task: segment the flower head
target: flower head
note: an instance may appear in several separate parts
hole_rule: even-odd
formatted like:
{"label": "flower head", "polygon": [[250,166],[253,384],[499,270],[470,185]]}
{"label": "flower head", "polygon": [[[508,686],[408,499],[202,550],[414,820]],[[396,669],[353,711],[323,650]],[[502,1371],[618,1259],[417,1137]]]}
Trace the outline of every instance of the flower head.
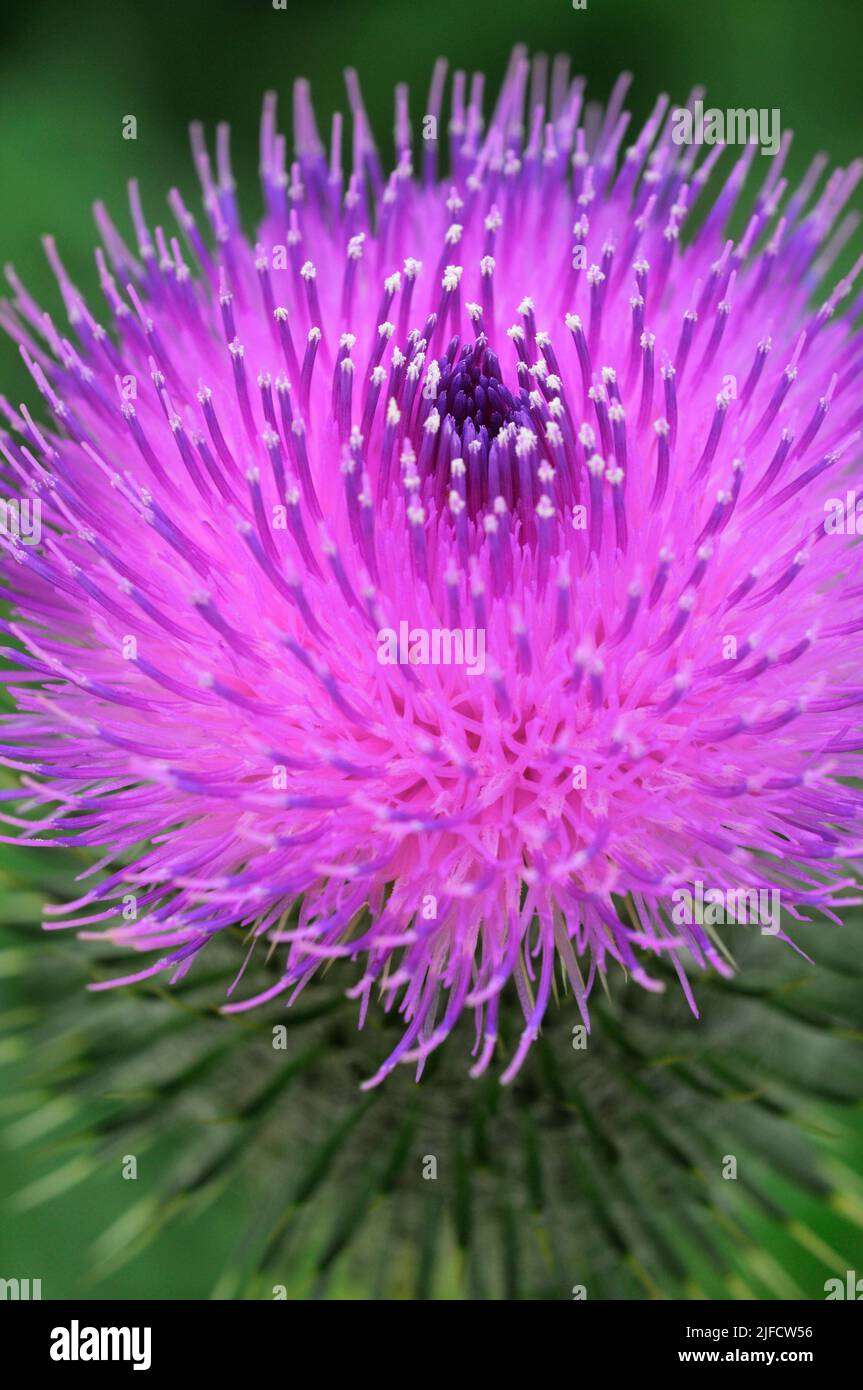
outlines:
{"label": "flower head", "polygon": [[[852,288],[854,273],[808,307],[839,248],[856,170],[837,172],[818,193],[818,163],[796,190],[781,177],[788,141],[764,169],[752,144],[735,157],[678,146],[662,100],[628,148],[621,83],[600,120],[560,61],[546,92],[518,49],[487,124],[478,87],[454,79],[448,178],[437,172],[444,66],[436,66],[420,145],[413,143],[405,89],[397,91],[395,170],[385,175],[353,72],[347,76],[354,136],[345,168],[339,115],[326,154],[304,81],[295,84],[293,162],[267,97],[260,136],[264,216],[253,244],[240,228],[226,127],[218,130],[215,169],[197,126],[192,143],[209,230],[201,230],[176,189],[169,196],[173,225],[151,227],[132,184],[133,252],[99,205],[102,322],[47,244],[72,330],[68,338],[12,275],[14,303],[2,311],[53,419],[50,427],[5,405],[4,480],[42,506],[41,545],[5,529],[2,564],[18,713],[5,722],[4,763],[20,771],[32,801],[22,817],[5,816],[23,842],[99,849],[104,877],[58,915],[65,923],[156,954],[135,978],[184,975],[214,935],[239,924],[249,933],[227,1009],[294,997],[330,961],[366,1011],[373,993],[405,1016],[405,1035],[369,1085],[402,1061],[422,1064],[466,1009],[476,1014],[475,1074],[493,1058],[501,990],[518,989],[526,1022],[502,1079],[513,1077],[539,1028],[558,974],[589,1025],[589,993],[613,963],[653,990],[657,957],[670,957],[688,994],[684,963],[729,971],[709,916],[675,911],[681,892],[779,892],[787,915],[835,914],[851,882],[843,861],[859,852],[861,659],[860,552],[824,524],[826,493],[851,490],[859,469],[861,334],[833,313]],[[274,952],[280,968],[270,989],[247,998],[241,976],[253,952]],[[762,179],[740,239],[726,233],[747,184]]]}

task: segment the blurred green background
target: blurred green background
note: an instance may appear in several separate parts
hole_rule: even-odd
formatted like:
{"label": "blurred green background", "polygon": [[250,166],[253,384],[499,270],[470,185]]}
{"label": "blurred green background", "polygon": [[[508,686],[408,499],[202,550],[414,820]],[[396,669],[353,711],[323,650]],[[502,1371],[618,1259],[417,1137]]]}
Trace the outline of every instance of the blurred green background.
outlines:
{"label": "blurred green background", "polygon": [[[0,46],[0,189],[2,193],[2,255],[46,302],[57,303],[38,238],[53,232],[74,279],[84,288],[93,280],[91,204],[102,198],[126,227],[125,183],[137,176],[154,219],[173,183],[194,200],[198,190],[189,159],[187,129],[190,120],[231,122],[236,175],[246,216],[257,215],[257,133],[262,91],[271,87],[280,93],[282,120],[290,116],[290,84],[297,74],[310,78],[319,114],[346,107],[341,71],[356,65],[379,140],[388,155],[395,81],[409,82],[415,130],[422,113],[433,59],[445,54],[454,68],[483,69],[493,92],[514,42],[524,40],[533,50],[570,52],[575,71],[587,74],[592,95],[604,100],[620,70],[636,75],[628,103],[636,123],[646,117],[659,90],[682,102],[696,83],[704,84],[712,105],[780,108],[782,128],[796,131],[788,171],[799,176],[815,151],[825,150],[843,164],[863,151],[863,88],[858,67],[863,21],[857,0],[728,0],[702,5],[680,0],[589,0],[586,11],[574,11],[569,0],[441,0],[428,4],[381,0],[363,4],[340,0],[287,0],[287,10],[274,10],[270,1],[95,0],[6,0]],[[0,379],[7,394],[25,390],[25,377],[12,348],[0,346]],[[137,116],[137,141],[121,138],[122,117]]]}
{"label": "blurred green background", "polygon": [[[574,11],[568,0],[439,0],[430,3],[289,0],[284,12],[265,0],[247,4],[182,0],[34,0],[4,5],[0,43],[0,254],[53,313],[59,303],[38,239],[51,231],[72,276],[85,291],[94,289],[92,203],[102,198],[126,230],[125,183],[133,175],[141,181],[146,207],[155,214],[173,183],[197,209],[197,190],[188,154],[187,123],[227,119],[232,125],[234,165],[246,217],[257,216],[257,128],[263,90],[279,91],[283,124],[289,119],[291,79],[306,75],[325,123],[334,107],[345,107],[341,70],[356,65],[385,160],[389,158],[393,84],[407,80],[416,130],[434,58],[445,54],[453,68],[483,69],[493,92],[515,40],[545,52],[568,51],[594,96],[604,100],[621,69],[636,74],[628,105],[639,123],[661,89],[680,101],[699,82],[713,105],[780,108],[782,128],[796,131],[788,172],[797,177],[819,149],[845,164],[863,150],[863,89],[859,69],[863,16],[858,0],[730,0],[701,6],[685,0],[589,0],[586,11]],[[135,1240],[122,1221],[149,1220],[151,1208],[130,1217],[124,1184],[106,1184],[80,1148],[64,1154],[62,1134],[107,1124],[100,1096],[77,1084],[102,1047],[124,1049],[122,1007],[101,1014],[117,1031],[96,1044],[88,1030],[101,999],[63,1001],[62,973],[69,968],[69,990],[81,991],[86,972],[69,965],[56,940],[36,943],[51,968],[56,994],[27,982],[34,950],[20,923],[35,937],[42,888],[60,895],[70,884],[69,866],[55,870],[34,854],[0,847],[0,928],[17,928],[2,941],[0,984],[4,984],[0,1062],[11,1087],[2,1109],[13,1143],[0,1149],[0,1276],[44,1277],[45,1296],[206,1297],[248,1217],[255,1170],[220,1190],[218,1201],[122,1262],[109,1244],[99,1248],[103,1273],[85,1284],[101,1232],[115,1220],[117,1247]],[[710,1277],[670,1280],[664,1292],[729,1296],[814,1296],[821,1280],[862,1255],[860,1241],[863,1186],[859,1180],[863,1142],[859,1121],[831,1152],[829,1185],[804,1191],[795,1172],[760,1184],[773,1197],[753,1205],[753,1259],[749,1272],[718,1285]],[[29,1064],[30,1030],[56,1006],[69,1018],[44,1045],[53,1086],[44,1092],[29,1076],[23,1097],[14,1084]],[[803,1011],[807,1047],[821,1047],[818,1030],[856,1036],[844,1012],[818,1002]],[[0,389],[15,402],[34,395],[12,346],[0,343]],[[764,1071],[779,1070],[788,1045],[766,1030]],[[692,1086],[695,1113],[714,1102],[707,1084]],[[830,1132],[828,1111],[808,1116],[813,1134]],[[842,950],[833,942],[832,980],[842,988]],[[121,138],[123,116],[137,116],[137,141]],[[33,1155],[32,1144],[60,1135],[59,1145]],[[152,1095],[132,1078],[122,1095]],[[645,1066],[680,1065],[654,1056],[647,1048]],[[757,1071],[759,1023],[749,1050]],[[159,1028],[177,1005],[162,1001]],[[63,1112],[64,1075],[69,1088],[68,1114]],[[522,1135],[531,1169],[531,1137]],[[608,1102],[597,1080],[597,1106]],[[772,1106],[783,1104],[764,1082]],[[444,1279],[437,1292],[459,1290]],[[159,1165],[159,1140],[149,1162]],[[340,1292],[358,1291],[348,1278]],[[723,1009],[732,996],[718,992]]]}

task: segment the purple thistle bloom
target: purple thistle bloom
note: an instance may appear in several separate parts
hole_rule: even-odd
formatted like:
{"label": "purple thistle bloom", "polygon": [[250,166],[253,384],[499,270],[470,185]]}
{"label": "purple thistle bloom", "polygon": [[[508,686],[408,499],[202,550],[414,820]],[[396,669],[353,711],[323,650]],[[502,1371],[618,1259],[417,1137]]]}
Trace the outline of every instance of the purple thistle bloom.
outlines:
{"label": "purple thistle bloom", "polygon": [[[482,114],[482,82],[453,81],[449,178],[439,176],[436,137],[413,145],[406,89],[396,90],[396,169],[385,175],[353,72],[348,74],[352,138],[335,115],[327,153],[303,81],[294,86],[294,160],[289,165],[272,95],[264,103],[260,157],[265,213],[253,245],[240,229],[225,126],[219,128],[214,168],[199,127],[191,136],[210,231],[203,233],[174,189],[169,227],[150,227],[133,184],[134,253],[98,205],[103,323],[46,243],[72,329],[68,338],[10,273],[15,300],[2,311],[53,419],[49,427],[1,402],[11,430],[0,433],[3,485],[42,505],[40,546],[5,528],[2,565],[15,715],[6,719],[2,762],[21,773],[30,801],[22,817],[4,816],[20,843],[101,849],[105,875],[51,921],[157,954],[133,979],[182,976],[214,935],[239,923],[249,932],[227,1009],[293,998],[331,961],[366,1014],[372,994],[405,1017],[404,1037],[368,1085],[405,1061],[421,1066],[467,1008],[476,1017],[475,1076],[492,1060],[502,990],[518,990],[525,1029],[501,1079],[511,1080],[537,1034],[558,974],[589,1027],[588,996],[613,963],[652,990],[651,960],[669,957],[695,1010],[683,964],[730,973],[709,923],[674,911],[683,890],[779,892],[787,917],[837,916],[855,882],[845,862],[860,852],[863,649],[861,550],[825,525],[825,505],[859,481],[863,295],[837,319],[860,264],[813,309],[808,303],[843,246],[859,164],[833,174],[819,193],[820,160],[795,189],[782,176],[789,140],[764,164],[751,144],[734,156],[675,144],[665,98],[629,146],[622,79],[603,114],[558,58],[550,74],[517,50],[489,120]],[[240,981],[255,948],[281,961],[273,987],[249,999]],[[765,174],[739,241],[726,234],[747,182]],[[446,73],[436,65],[422,133],[435,137]]]}

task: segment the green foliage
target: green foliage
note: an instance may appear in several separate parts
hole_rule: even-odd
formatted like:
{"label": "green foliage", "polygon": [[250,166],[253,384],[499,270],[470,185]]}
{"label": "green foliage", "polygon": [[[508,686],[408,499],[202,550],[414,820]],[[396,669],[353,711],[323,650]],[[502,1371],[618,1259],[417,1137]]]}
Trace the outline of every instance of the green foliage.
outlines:
{"label": "green foliage", "polygon": [[[6,1073],[6,1172],[15,1172],[7,1229],[29,1272],[45,1281],[46,1296],[273,1297],[385,1298],[570,1299],[577,1284],[592,1298],[820,1298],[825,1280],[859,1264],[863,1221],[860,1012],[859,926],[806,925],[797,936],[815,966],[776,941],[733,927],[725,939],[742,966],[734,981],[695,980],[702,1020],[693,1020],[672,974],[665,995],[651,996],[618,977],[594,997],[593,1030],[585,1050],[573,1046],[578,1016],[571,997],[563,995],[516,1083],[502,1089],[495,1075],[469,1080],[470,1027],[465,1025],[430,1061],[420,1086],[405,1067],[370,1094],[359,1088],[399,1037],[400,1022],[372,1006],[365,1030],[356,1032],[356,1006],[343,996],[354,975],[341,963],[307,989],[294,1006],[226,1018],[217,1009],[242,953],[240,938],[215,943],[175,988],[154,982],[108,994],[88,994],[83,986],[141,964],[113,948],[35,929],[39,894],[22,882],[20,862],[0,908],[0,979],[10,997],[0,1016],[0,1062]],[[73,857],[19,852],[20,860],[72,875]],[[508,1050],[521,1029],[512,1003],[504,1018]],[[277,1024],[288,1030],[285,1049],[272,1046]],[[52,1235],[35,1265],[39,1229]],[[138,1162],[135,1180],[122,1178],[128,1157]],[[734,1157],[737,1179],[722,1177]]]}

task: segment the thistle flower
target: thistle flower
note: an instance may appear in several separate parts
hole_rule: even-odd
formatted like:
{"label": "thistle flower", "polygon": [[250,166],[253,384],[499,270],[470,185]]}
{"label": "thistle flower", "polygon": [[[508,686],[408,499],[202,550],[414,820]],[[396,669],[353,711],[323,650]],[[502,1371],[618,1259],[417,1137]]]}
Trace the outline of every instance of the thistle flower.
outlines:
{"label": "thistle flower", "polygon": [[[501,991],[518,990],[525,1028],[501,1078],[511,1080],[536,1036],[558,976],[589,1027],[588,996],[614,963],[651,991],[664,987],[657,962],[669,958],[695,1010],[684,966],[731,970],[709,921],[677,921],[674,894],[697,883],[780,892],[787,917],[837,916],[853,883],[844,861],[859,853],[861,657],[860,552],[824,527],[825,494],[852,487],[860,453],[858,297],[846,319],[831,321],[860,267],[809,308],[853,224],[841,216],[861,170],[836,171],[819,194],[820,158],[795,190],[781,177],[789,140],[770,161],[739,241],[726,228],[762,161],[746,146],[711,200],[720,154],[677,145],[664,98],[626,149],[625,78],[601,113],[559,57],[550,72],[518,48],[487,124],[481,80],[454,75],[448,177],[437,166],[445,64],[435,66],[417,166],[405,87],[396,89],[395,171],[385,176],[353,71],[347,80],[352,119],[351,166],[343,166],[340,114],[326,155],[305,81],[294,85],[294,162],[266,97],[260,138],[264,215],[253,245],[240,228],[226,127],[218,128],[215,173],[200,127],[191,136],[210,233],[202,232],[176,189],[168,196],[175,227],[151,229],[133,182],[134,254],[99,204],[97,265],[111,325],[101,323],[46,240],[74,336],[66,338],[10,272],[15,301],[2,314],[53,417],[51,428],[4,404],[3,480],[42,505],[41,546],[3,537],[15,714],[6,720],[3,762],[20,772],[31,801],[10,823],[20,843],[101,849],[103,877],[50,921],[157,954],[144,970],[98,989],[163,973],[181,978],[214,936],[240,924],[249,935],[226,1010],[293,998],[330,962],[365,1012],[373,995],[405,1016],[404,1036],[367,1085],[406,1061],[421,1066],[466,1009],[476,1016],[475,1076],[494,1056]],[[276,954],[276,982],[249,998],[242,974],[255,951]]]}

